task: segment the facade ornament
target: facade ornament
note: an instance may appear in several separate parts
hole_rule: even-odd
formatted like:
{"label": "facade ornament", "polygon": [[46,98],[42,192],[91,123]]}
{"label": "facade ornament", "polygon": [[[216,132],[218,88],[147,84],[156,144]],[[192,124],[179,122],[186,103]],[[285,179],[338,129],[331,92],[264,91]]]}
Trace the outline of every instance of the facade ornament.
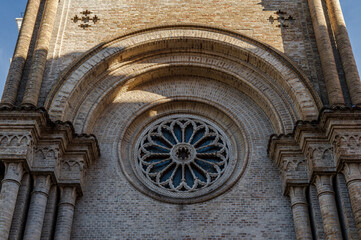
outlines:
{"label": "facade ornament", "polygon": [[100,19],[97,15],[92,15],[93,12],[92,12],[88,10],[83,10],[85,11],[80,12],[80,16],[76,15],[72,18],[70,19],[75,23],[81,22],[79,23],[81,24],[77,26],[81,27],[79,28],[86,29],[92,26],[92,25],[97,23]]}
{"label": "facade ornament", "polygon": [[36,146],[34,149],[34,162],[32,167],[37,168],[53,168],[58,164],[56,163],[60,157],[60,151],[58,147],[56,146]]}
{"label": "facade ornament", "polygon": [[0,133],[0,147],[12,147],[27,146],[31,146],[31,145],[33,142],[31,135],[28,133]]}
{"label": "facade ornament", "polygon": [[61,160],[62,171],[76,172],[83,171],[84,165],[84,160],[73,158],[65,158]]}
{"label": "facade ornament", "polygon": [[268,20],[272,24],[277,21],[279,24],[276,26],[282,29],[289,28],[292,23],[293,23],[295,19],[294,19],[293,15],[287,13],[287,12],[280,10],[274,13],[278,16],[276,17],[275,17],[272,15],[271,14]]}
{"label": "facade ornament", "polygon": [[333,143],[334,147],[335,147],[336,153],[338,156],[343,155],[353,155],[355,154],[361,156],[361,133],[342,133],[344,134],[339,134],[335,136]]}

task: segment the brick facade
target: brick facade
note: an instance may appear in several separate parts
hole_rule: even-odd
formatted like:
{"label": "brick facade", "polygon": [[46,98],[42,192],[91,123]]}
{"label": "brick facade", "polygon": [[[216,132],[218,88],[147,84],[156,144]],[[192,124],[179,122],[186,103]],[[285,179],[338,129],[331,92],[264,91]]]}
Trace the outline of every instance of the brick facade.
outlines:
{"label": "brick facade", "polygon": [[[246,0],[242,1],[210,0],[86,0],[29,0],[15,53],[0,106],[0,239],[255,239],[356,239],[361,236],[360,191],[361,182],[360,121],[361,86],[338,0]],[[173,119],[170,125],[163,119]]]}

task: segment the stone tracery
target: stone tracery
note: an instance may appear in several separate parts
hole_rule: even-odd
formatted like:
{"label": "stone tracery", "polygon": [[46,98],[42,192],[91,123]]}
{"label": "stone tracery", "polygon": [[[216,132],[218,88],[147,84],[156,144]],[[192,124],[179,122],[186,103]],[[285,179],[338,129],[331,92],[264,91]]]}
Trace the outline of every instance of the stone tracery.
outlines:
{"label": "stone tracery", "polygon": [[201,188],[205,188],[211,185],[218,180],[228,166],[229,158],[229,144],[223,132],[217,127],[197,118],[186,116],[176,117],[172,116],[157,122],[146,129],[141,138],[138,146],[137,159],[139,162],[139,171],[147,177],[152,183],[161,188],[176,192],[191,192]]}

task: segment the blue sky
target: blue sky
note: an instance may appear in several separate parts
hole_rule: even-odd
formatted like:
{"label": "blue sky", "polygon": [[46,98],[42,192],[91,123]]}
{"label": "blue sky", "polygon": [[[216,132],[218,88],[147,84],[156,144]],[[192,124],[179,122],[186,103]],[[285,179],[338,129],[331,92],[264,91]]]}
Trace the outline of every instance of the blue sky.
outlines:
{"label": "blue sky", "polygon": [[[17,38],[18,32],[17,27],[15,22],[15,18],[20,17],[25,10],[27,0],[0,0],[0,73],[0,96],[2,93],[10,64],[8,60],[12,57]],[[361,68],[361,0],[340,0],[343,10],[351,41],[358,66],[359,72]]]}

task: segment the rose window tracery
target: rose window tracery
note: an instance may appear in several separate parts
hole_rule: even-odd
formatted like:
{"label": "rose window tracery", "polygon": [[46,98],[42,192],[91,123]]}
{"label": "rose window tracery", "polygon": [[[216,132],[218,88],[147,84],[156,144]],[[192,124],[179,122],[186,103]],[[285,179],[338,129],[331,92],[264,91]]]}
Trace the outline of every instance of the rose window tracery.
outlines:
{"label": "rose window tracery", "polygon": [[204,119],[192,116],[173,116],[157,121],[148,127],[141,135],[136,148],[137,166],[138,174],[145,178],[152,184],[159,188],[173,192],[183,193],[188,192],[192,192],[209,187],[221,177],[229,164],[230,146],[225,134],[222,130],[212,123]]}

